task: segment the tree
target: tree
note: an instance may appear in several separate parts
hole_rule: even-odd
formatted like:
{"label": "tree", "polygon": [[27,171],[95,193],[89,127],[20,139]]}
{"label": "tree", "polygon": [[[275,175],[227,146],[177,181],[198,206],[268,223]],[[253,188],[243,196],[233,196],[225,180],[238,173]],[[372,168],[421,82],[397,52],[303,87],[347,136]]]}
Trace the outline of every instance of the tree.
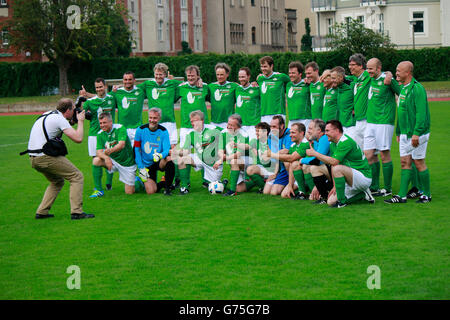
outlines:
{"label": "tree", "polygon": [[347,22],[337,23],[333,26],[333,33],[329,37],[328,46],[333,50],[341,50],[346,51],[350,54],[355,53],[361,53],[367,56],[373,56],[376,51],[381,48],[392,49],[396,46],[391,43],[389,36],[379,33],[367,28],[365,28],[363,24],[356,20],[351,19]]}
{"label": "tree", "polygon": [[305,18],[305,27],[306,33],[302,36],[301,41],[301,51],[312,51],[312,40],[311,33],[310,22],[309,18]]}
{"label": "tree", "polygon": [[192,54],[192,50],[189,46],[189,43],[185,41],[182,41],[181,43],[182,47],[182,51],[180,51],[176,54],[179,55]]}
{"label": "tree", "polygon": [[130,40],[130,33],[123,19],[126,13],[126,9],[114,0],[15,0],[13,16],[6,24],[11,36],[10,44],[20,50],[30,50],[34,52],[41,52],[59,68],[59,90],[61,95],[66,95],[69,91],[67,72],[72,63],[78,59],[89,60],[95,57],[106,56],[129,55],[131,45]]}

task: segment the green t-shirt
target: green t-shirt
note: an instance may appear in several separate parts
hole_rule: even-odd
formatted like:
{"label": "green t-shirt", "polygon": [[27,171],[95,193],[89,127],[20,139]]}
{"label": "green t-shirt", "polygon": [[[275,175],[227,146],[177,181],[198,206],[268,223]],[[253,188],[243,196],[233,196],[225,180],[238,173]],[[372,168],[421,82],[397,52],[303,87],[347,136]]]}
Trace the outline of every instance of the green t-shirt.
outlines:
{"label": "green t-shirt", "polygon": [[351,87],[345,83],[341,83],[337,89],[338,93],[337,98],[338,113],[339,119],[338,119],[341,123],[343,127],[350,127],[355,125],[355,118],[353,114],[353,91]]}
{"label": "green t-shirt", "polygon": [[235,142],[237,144],[244,144],[248,145],[249,143],[249,138],[246,134],[245,137],[241,132],[237,132],[237,134],[233,135],[229,133],[227,129],[224,129],[222,132],[220,145],[221,149],[225,151],[226,155],[230,155],[234,154],[239,151],[243,156],[246,155],[248,156],[248,150],[242,149],[235,146],[234,147]]}
{"label": "green t-shirt", "polygon": [[209,120],[206,105],[206,98],[208,94],[208,87],[205,82],[202,87],[190,86],[188,82],[182,82],[178,87],[178,95],[176,100],[181,99],[180,107],[181,119],[181,128],[192,128],[190,120],[189,114],[193,111],[199,110],[203,112],[205,117],[205,123],[209,123]]}
{"label": "green t-shirt", "polygon": [[260,121],[261,117],[260,94],[259,88],[249,85],[245,88],[240,85],[235,89],[236,101],[236,112],[242,117],[242,126],[253,126],[257,125]]}
{"label": "green t-shirt", "polygon": [[143,90],[141,84],[128,91],[123,87],[118,88],[116,92],[109,92],[115,99],[118,111],[118,123],[123,125],[127,129],[139,127],[142,123],[142,117],[144,100],[146,96],[145,90]]}
{"label": "green t-shirt", "polygon": [[371,80],[370,74],[366,70],[358,77],[353,77],[353,81],[351,85],[353,89],[355,118],[357,122],[358,121],[365,120],[368,106],[368,94],[370,86]]}
{"label": "green t-shirt", "polygon": [[256,139],[252,139],[250,142],[250,146],[253,151],[253,152],[249,153],[252,155],[253,163],[255,163],[264,167],[267,168],[271,167],[272,163],[276,164],[275,163],[275,159],[273,162],[270,158],[266,161],[262,159],[262,155],[269,149],[268,141],[264,142],[259,141],[261,140]]}
{"label": "green t-shirt", "polygon": [[151,79],[146,81],[142,84],[142,88],[145,90],[148,101],[149,109],[155,107],[161,109],[162,115],[160,122],[162,123],[167,122],[175,123],[174,105],[177,94],[178,87],[181,81],[173,79],[165,79],[163,83],[159,86],[155,79]]}
{"label": "green t-shirt", "polygon": [[309,141],[305,138],[299,144],[293,143],[289,149],[289,154],[296,152],[300,155],[301,158],[305,158],[307,156],[306,154],[306,150],[309,149],[310,149],[310,145]]}
{"label": "green t-shirt", "polygon": [[236,100],[235,93],[236,88],[238,84],[231,82],[227,82],[221,86],[218,82],[212,83],[208,85],[209,95],[209,100],[211,104],[211,122],[216,123],[223,123],[228,121],[228,117],[234,113],[234,108]]}
{"label": "green t-shirt", "polygon": [[376,79],[372,78],[368,96],[367,122],[375,124],[384,124],[395,125],[395,117],[396,107],[395,94],[391,86],[384,84],[385,74],[383,73]]}
{"label": "green t-shirt", "polygon": [[430,132],[430,113],[427,98],[427,94],[425,88],[413,78],[410,83],[402,87],[398,100],[398,114],[396,131],[397,135],[402,134],[406,134],[409,139],[413,135],[421,136]]}
{"label": "green t-shirt", "polygon": [[92,117],[90,121],[89,136],[97,136],[97,134],[100,130],[100,127],[98,117],[101,113],[105,112],[109,112],[112,116],[113,122],[114,122],[115,111],[116,105],[114,97],[110,94],[106,94],[103,98],[98,97],[97,95],[91,98],[84,102],[83,109],[91,112]]}
{"label": "green t-shirt", "polygon": [[111,154],[109,156],[121,165],[127,167],[135,165],[134,157],[133,152],[130,141],[128,137],[126,128],[119,124],[114,124],[112,129],[110,132],[100,131],[97,136],[97,145],[96,149],[99,150],[111,148],[115,147],[120,141],[125,141],[125,147],[119,151]]}
{"label": "green t-shirt", "polygon": [[323,102],[326,89],[324,85],[319,81],[317,81],[317,82],[313,84],[311,83],[309,87],[310,91],[311,109],[311,113],[312,119],[321,119],[322,115],[323,106]]}
{"label": "green t-shirt", "polygon": [[273,72],[271,76],[267,77],[263,75],[261,75],[257,78],[257,82],[260,88],[261,96],[261,116],[281,114],[286,115],[285,106],[285,88],[286,84],[290,81],[289,77],[283,73]]}
{"label": "green t-shirt", "polygon": [[352,138],[347,135],[343,134],[340,140],[336,143],[330,143],[330,156],[338,160],[339,160],[340,164],[344,165],[359,171],[367,178],[372,178],[372,173],[367,160],[365,157],[363,152],[359,146]]}
{"label": "green t-shirt", "polygon": [[286,85],[286,89],[288,112],[288,116],[290,121],[294,120],[307,119],[311,119],[311,111],[310,90],[310,86],[302,80],[297,84],[290,82]]}
{"label": "green t-shirt", "polygon": [[220,147],[221,133],[219,130],[214,129],[204,128],[202,132],[192,131],[189,134],[186,138],[185,143],[183,149],[189,149],[194,148],[194,151],[201,160],[207,165],[212,166],[218,159],[218,151]]}
{"label": "green t-shirt", "polygon": [[322,117],[321,117],[324,122],[326,122],[330,120],[337,120],[338,118],[338,109],[337,102],[338,90],[334,88],[330,88],[326,90],[324,97],[323,104]]}

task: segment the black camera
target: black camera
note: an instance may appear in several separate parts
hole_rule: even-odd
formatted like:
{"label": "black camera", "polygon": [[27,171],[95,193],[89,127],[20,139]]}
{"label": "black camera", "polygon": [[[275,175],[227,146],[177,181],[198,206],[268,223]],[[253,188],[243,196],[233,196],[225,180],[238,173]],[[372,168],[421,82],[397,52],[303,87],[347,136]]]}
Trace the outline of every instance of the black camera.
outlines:
{"label": "black camera", "polygon": [[[87,99],[83,96],[78,96],[75,102],[75,107],[72,119],[70,121],[71,125],[78,123],[77,115],[78,113],[83,111],[82,105]],[[90,120],[92,119],[92,115],[90,111],[87,111],[85,114],[85,119]]]}

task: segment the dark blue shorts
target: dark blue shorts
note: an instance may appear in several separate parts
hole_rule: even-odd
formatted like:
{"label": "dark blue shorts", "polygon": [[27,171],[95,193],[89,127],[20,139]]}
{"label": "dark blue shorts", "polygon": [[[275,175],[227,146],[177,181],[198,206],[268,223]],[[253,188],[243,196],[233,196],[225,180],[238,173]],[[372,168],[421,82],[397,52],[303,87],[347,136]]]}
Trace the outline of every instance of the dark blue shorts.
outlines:
{"label": "dark blue shorts", "polygon": [[279,172],[275,179],[273,183],[285,186],[288,184],[289,180],[289,176],[287,171],[286,170],[282,170],[284,171]]}

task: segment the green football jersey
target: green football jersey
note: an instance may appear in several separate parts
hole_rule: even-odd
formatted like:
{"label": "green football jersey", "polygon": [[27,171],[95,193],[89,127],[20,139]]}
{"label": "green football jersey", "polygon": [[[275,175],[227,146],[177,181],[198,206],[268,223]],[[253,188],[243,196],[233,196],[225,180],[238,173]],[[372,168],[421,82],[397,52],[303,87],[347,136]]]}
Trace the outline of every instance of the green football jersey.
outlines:
{"label": "green football jersey", "polygon": [[223,123],[228,121],[228,117],[234,113],[235,103],[236,102],[235,91],[238,84],[231,82],[226,81],[223,85],[219,84],[218,82],[212,83],[208,85],[209,95],[209,100],[211,104],[211,122],[216,123]]}
{"label": "green football jersey", "polygon": [[267,161],[266,161],[262,159],[262,155],[269,149],[268,141],[263,142],[257,139],[252,139],[250,142],[250,146],[255,152],[256,150],[256,156],[255,156],[254,152],[249,153],[251,154],[253,159],[253,163],[264,166],[266,168],[267,168],[271,167],[272,163],[275,163],[275,160],[268,159]]}
{"label": "green football jersey", "polygon": [[372,173],[367,160],[363,152],[359,146],[352,138],[347,135],[343,134],[340,140],[336,143],[330,142],[330,156],[338,160],[339,160],[340,164],[344,165],[359,171],[367,178],[372,178]]}
{"label": "green football jersey", "polygon": [[211,167],[218,159],[218,151],[220,147],[221,133],[219,130],[214,129],[204,128],[202,132],[191,131],[187,137],[183,149],[188,149],[190,150],[193,146],[194,151],[203,162]]}
{"label": "green football jersey", "polygon": [[261,116],[281,114],[286,115],[285,104],[285,88],[286,84],[290,81],[289,77],[283,73],[274,72],[268,77],[261,75],[257,78],[257,82],[260,88],[261,96]]}
{"label": "green football jersey", "polygon": [[205,117],[205,123],[209,123],[209,120],[206,105],[206,100],[208,93],[208,87],[205,82],[202,87],[190,86],[188,82],[182,82],[178,87],[178,93],[177,100],[181,98],[180,108],[181,118],[181,128],[192,128],[190,120],[189,114],[193,111],[199,110],[203,112]]}
{"label": "green football jersey", "polygon": [[144,100],[146,96],[145,90],[142,89],[140,84],[139,86],[135,86],[132,90],[128,91],[123,87],[118,88],[116,92],[110,92],[111,95],[114,96],[116,102],[118,113],[118,123],[123,125],[127,129],[139,127],[142,123],[142,117]]}
{"label": "green football jersey", "polygon": [[289,154],[296,152],[302,157],[300,158],[304,158],[308,155],[306,155],[306,150],[309,149],[310,149],[310,144],[308,140],[304,137],[302,141],[300,143],[296,144],[297,143],[292,143],[291,147],[289,149]]}
{"label": "green football jersey", "polygon": [[105,112],[109,112],[112,116],[113,122],[114,122],[115,111],[116,105],[114,97],[110,94],[106,94],[102,99],[96,95],[83,103],[83,108],[86,112],[90,110],[91,116],[89,131],[89,136],[97,136],[97,134],[100,130],[100,127],[98,117],[101,113]]}
{"label": "green football jersey", "polygon": [[240,85],[235,89],[236,101],[236,112],[242,117],[242,126],[255,126],[260,122],[261,118],[260,93],[260,89],[257,87],[253,87],[249,85],[245,88]]}
{"label": "green football jersey", "polygon": [[312,119],[321,119],[322,117],[323,103],[324,97],[326,90],[325,86],[319,81],[317,81],[317,82],[313,84],[311,83],[309,87],[310,92],[311,108],[311,113]]}
{"label": "green football jersey", "polygon": [[175,122],[174,104],[177,94],[178,87],[182,82],[178,80],[172,79],[165,79],[163,83],[160,85],[153,79],[151,79],[146,81],[142,84],[142,88],[145,90],[148,101],[149,109],[155,107],[161,109],[162,115],[160,122],[162,123],[167,122]]}
{"label": "green football jersey", "polygon": [[384,85],[385,74],[383,73],[376,79],[372,78],[368,96],[367,122],[375,124],[385,124],[394,125],[395,123],[396,103],[395,98],[395,94],[391,86],[392,85]]}
{"label": "green football jersey", "polygon": [[339,119],[338,119],[341,123],[343,127],[349,127],[354,126],[356,122],[353,113],[353,91],[351,87],[345,83],[341,83],[336,90],[338,91],[337,98],[337,103]]}
{"label": "green football jersey", "polygon": [[221,141],[220,146],[222,151],[223,150],[224,150],[226,155],[230,155],[234,154],[239,151],[243,156],[248,156],[248,150],[243,149],[238,146],[234,145],[237,144],[244,144],[248,145],[249,143],[249,138],[246,134],[245,136],[240,132],[238,132],[234,135],[230,134],[227,129],[222,130]]}
{"label": "green football jersey", "polygon": [[321,117],[324,122],[326,122],[330,120],[337,120],[338,118],[338,109],[337,102],[338,90],[334,88],[330,88],[326,90],[324,97],[323,104],[322,117]]}
{"label": "green football jersey", "polygon": [[311,119],[311,109],[310,90],[310,86],[302,80],[296,84],[289,82],[286,86],[287,101],[288,111],[288,116],[290,121],[294,120],[305,119]]}
{"label": "green football jersey", "polygon": [[135,165],[132,146],[128,137],[126,127],[122,125],[118,124],[114,124],[112,129],[110,132],[100,131],[97,136],[97,150],[106,149],[115,147],[120,141],[125,141],[125,147],[119,151],[111,154],[109,156],[121,165],[127,167]]}
{"label": "green football jersey", "polygon": [[366,70],[358,77],[354,77],[354,81],[350,84],[353,88],[354,102],[354,108],[356,122],[357,121],[365,120],[368,106],[368,96],[371,80],[370,74]]}

